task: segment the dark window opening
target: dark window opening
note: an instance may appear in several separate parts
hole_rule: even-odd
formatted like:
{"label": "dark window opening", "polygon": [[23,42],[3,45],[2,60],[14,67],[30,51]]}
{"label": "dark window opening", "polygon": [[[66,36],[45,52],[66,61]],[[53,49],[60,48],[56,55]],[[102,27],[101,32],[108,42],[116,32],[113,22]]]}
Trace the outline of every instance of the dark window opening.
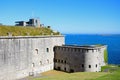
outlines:
{"label": "dark window opening", "polygon": [[59,58],[58,61],[59,62],[60,62]]}
{"label": "dark window opening", "polygon": [[53,61],[56,62],[57,62],[57,59],[54,58]]}
{"label": "dark window opening", "polygon": [[75,71],[72,69],[70,69],[70,73],[73,73]]}
{"label": "dark window opening", "polygon": [[61,68],[59,67],[56,69],[61,70]]}
{"label": "dark window opening", "polygon": [[63,63],[63,60],[61,60],[61,63]]}
{"label": "dark window opening", "polygon": [[49,52],[49,48],[46,48],[46,52]]}
{"label": "dark window opening", "polygon": [[63,62],[66,64],[66,61]]}
{"label": "dark window opening", "polygon": [[49,65],[49,60],[47,58],[47,62]]}
{"label": "dark window opening", "polygon": [[97,69],[97,65],[96,63],[96,67]]}
{"label": "dark window opening", "polygon": [[42,61],[40,61],[40,65],[42,65]]}
{"label": "dark window opening", "polygon": [[32,67],[35,67],[35,65],[36,64],[32,63]]}
{"label": "dark window opening", "polygon": [[36,53],[37,55],[38,53],[38,49],[35,49]]}
{"label": "dark window opening", "polygon": [[66,71],[66,68],[64,68],[64,71]]}
{"label": "dark window opening", "polygon": [[91,65],[89,65],[89,68],[91,68]]}
{"label": "dark window opening", "polygon": [[82,68],[84,68],[84,64],[82,64]]}

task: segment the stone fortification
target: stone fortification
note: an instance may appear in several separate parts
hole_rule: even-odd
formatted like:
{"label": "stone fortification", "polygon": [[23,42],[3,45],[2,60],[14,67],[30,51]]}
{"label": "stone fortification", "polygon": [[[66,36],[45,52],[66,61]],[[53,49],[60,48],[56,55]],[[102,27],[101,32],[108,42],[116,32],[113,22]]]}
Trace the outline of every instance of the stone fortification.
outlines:
{"label": "stone fortification", "polygon": [[14,80],[18,79],[31,75],[35,76],[36,75],[39,73],[45,72],[46,71],[55,69],[64,71],[69,72],[80,72],[78,71],[85,72],[83,71],[90,72],[97,72],[101,71],[101,66],[103,66],[105,65],[104,56],[104,50],[108,49],[106,48],[108,47],[104,45],[98,46],[81,46],[67,45],[63,45],[64,43],[64,36],[24,36],[26,37],[20,36],[16,37],[16,36],[7,37],[3,36],[4,37],[0,37],[0,76],[0,80]]}
{"label": "stone fortification", "polygon": [[92,46],[94,45],[88,46],[78,46],[70,45],[66,45],[64,46],[55,46],[54,49],[55,54],[54,61],[55,62],[54,67],[55,69],[64,71],[69,72],[85,72],[83,71],[88,72],[97,72],[101,71],[101,66],[104,66],[105,65],[104,56],[104,50],[108,47],[104,45],[102,46],[94,46],[96,45]]}
{"label": "stone fortification", "polygon": [[35,36],[37,37],[31,36],[22,37],[18,36],[20,37],[0,37],[0,80],[12,80],[22,78],[26,76],[32,75],[36,75],[35,74],[50,70],[52,70],[54,66],[53,61],[54,56],[53,47],[57,45],[62,46],[60,45],[64,44],[64,37],[62,36]]}

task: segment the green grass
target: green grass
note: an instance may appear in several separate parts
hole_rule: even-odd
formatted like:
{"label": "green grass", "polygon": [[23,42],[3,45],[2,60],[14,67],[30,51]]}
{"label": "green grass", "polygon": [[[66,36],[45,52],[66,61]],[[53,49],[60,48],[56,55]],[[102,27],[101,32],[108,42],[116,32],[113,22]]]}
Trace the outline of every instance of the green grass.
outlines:
{"label": "green grass", "polygon": [[[83,72],[69,73],[58,71],[53,70],[51,71],[45,72],[41,74],[42,76],[36,78],[30,77],[28,77],[28,80],[120,80],[120,67],[115,65],[106,65],[108,66],[103,66],[102,68],[102,72]],[[107,68],[107,73],[106,71]]]}
{"label": "green grass", "polygon": [[108,73],[102,72],[79,72],[73,73],[69,73],[58,71],[53,70],[51,71],[47,71],[49,72],[42,73],[42,76],[38,78],[33,78],[29,80],[86,80],[95,79],[95,78],[103,76],[107,74]]}
{"label": "green grass", "polygon": [[39,28],[31,27],[27,27],[13,26],[0,26],[0,36],[8,36],[8,33],[11,33],[13,37],[14,36],[26,36],[30,35],[31,36],[44,35],[49,35],[54,34],[52,35],[57,35],[60,33],[58,32],[54,32],[52,29],[44,27]]}
{"label": "green grass", "polygon": [[95,79],[90,79],[93,80],[120,80],[120,67],[112,65],[108,66],[104,66],[103,69],[108,69],[109,71],[107,75],[102,76]]}
{"label": "green grass", "polygon": [[108,63],[108,53],[106,48],[104,51],[104,57],[105,63]]}

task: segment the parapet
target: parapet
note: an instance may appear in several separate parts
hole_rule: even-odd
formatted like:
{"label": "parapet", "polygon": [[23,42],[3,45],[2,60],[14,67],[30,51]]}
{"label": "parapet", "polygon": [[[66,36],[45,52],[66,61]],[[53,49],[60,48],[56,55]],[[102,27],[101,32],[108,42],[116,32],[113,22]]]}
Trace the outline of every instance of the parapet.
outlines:
{"label": "parapet", "polygon": [[13,39],[26,38],[44,38],[57,37],[65,37],[62,35],[45,35],[43,36],[0,36],[0,39]]}

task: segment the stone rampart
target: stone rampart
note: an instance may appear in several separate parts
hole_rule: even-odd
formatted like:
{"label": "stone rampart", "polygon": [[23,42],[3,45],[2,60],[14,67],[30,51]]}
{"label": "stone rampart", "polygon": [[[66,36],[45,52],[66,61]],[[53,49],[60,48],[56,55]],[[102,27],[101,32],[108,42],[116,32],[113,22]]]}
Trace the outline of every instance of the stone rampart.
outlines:
{"label": "stone rampart", "polygon": [[64,36],[27,36],[23,37],[23,36],[11,37],[3,36],[4,37],[0,37],[0,80],[14,80],[25,77],[30,75],[34,75],[34,76],[38,73],[44,72],[50,70],[52,70],[54,65],[53,61],[54,57],[53,47],[57,45],[59,45],[59,46],[64,44]]}

